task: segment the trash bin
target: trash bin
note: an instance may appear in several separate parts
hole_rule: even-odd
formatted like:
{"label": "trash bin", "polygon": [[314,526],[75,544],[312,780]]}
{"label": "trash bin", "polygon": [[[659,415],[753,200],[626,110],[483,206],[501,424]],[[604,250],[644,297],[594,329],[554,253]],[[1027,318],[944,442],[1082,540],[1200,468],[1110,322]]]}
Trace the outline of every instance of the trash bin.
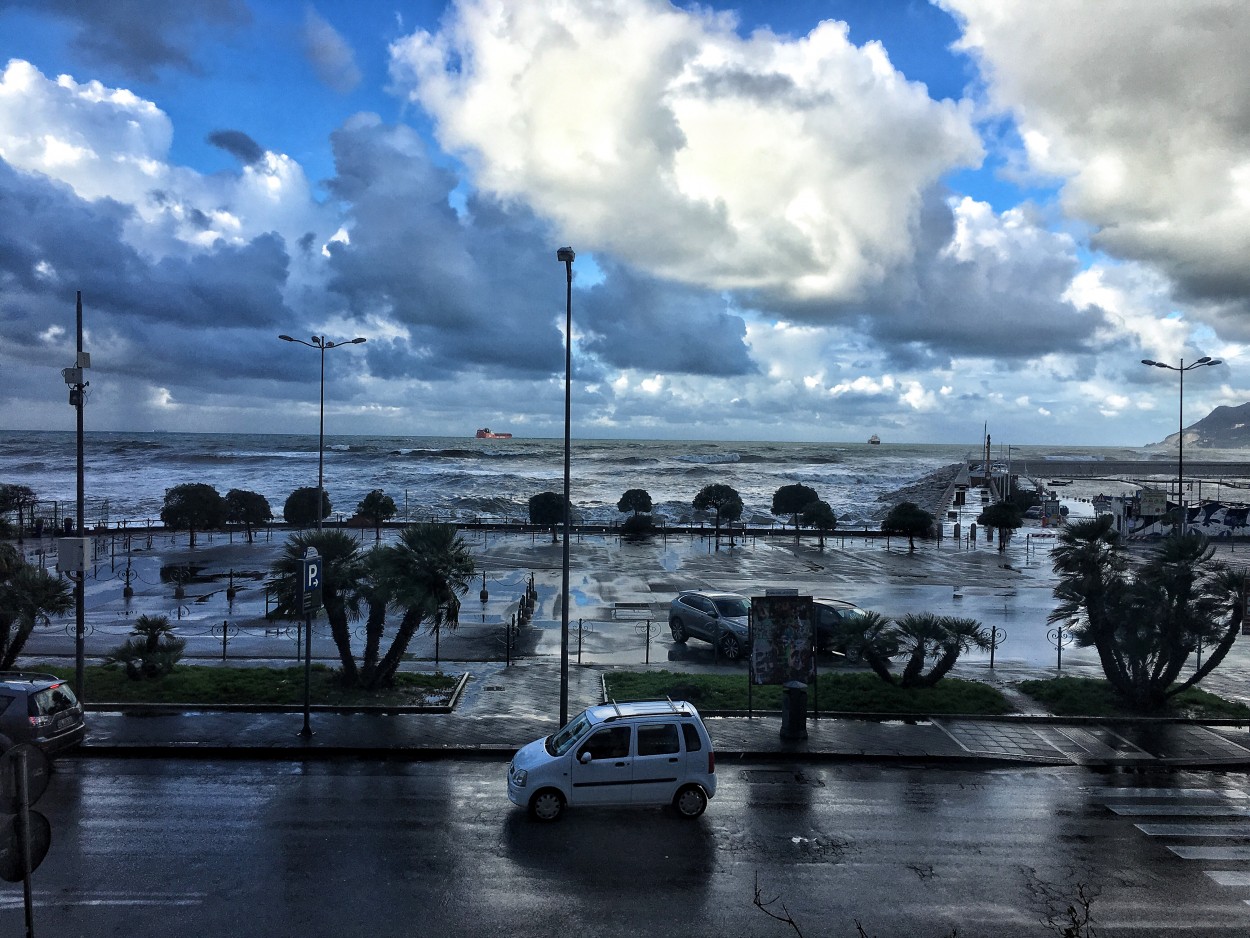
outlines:
{"label": "trash bin", "polygon": [[790,681],[783,684],[782,713],[780,735],[782,739],[806,739],[808,736],[806,728],[807,692],[807,684],[799,681]]}

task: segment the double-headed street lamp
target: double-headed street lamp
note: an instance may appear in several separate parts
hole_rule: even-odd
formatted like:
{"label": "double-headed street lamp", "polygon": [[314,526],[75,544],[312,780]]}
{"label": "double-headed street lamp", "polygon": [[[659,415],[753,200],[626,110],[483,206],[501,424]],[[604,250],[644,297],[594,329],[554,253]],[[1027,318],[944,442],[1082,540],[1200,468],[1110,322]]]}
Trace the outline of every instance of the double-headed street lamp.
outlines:
{"label": "double-headed street lamp", "polygon": [[572,273],[571,266],[575,258],[574,250],[568,246],[557,249],[557,259],[566,266],[565,391],[564,423],[563,510],[562,590],[560,696],[559,726],[564,726],[568,720],[569,680],[569,641],[570,619],[569,607],[570,589],[570,550],[569,539],[571,518],[570,497],[571,409],[571,293]]}
{"label": "double-headed street lamp", "polygon": [[324,399],[325,377],[325,350],[348,345],[362,344],[367,341],[364,337],[357,337],[350,340],[338,342],[327,341],[325,336],[312,336],[309,342],[286,335],[279,335],[279,339],[320,350],[320,395],[319,418],[319,456],[316,513],[316,525],[318,529],[322,528],[324,496],[323,470],[324,466]]}
{"label": "double-headed street lamp", "polygon": [[1175,366],[1162,362],[1142,359],[1141,364],[1176,371],[1179,375],[1179,416],[1178,439],[1178,508],[1180,519],[1176,527],[1176,534],[1182,534],[1186,520],[1183,492],[1183,436],[1184,430],[1183,403],[1184,373],[1200,367],[1221,365],[1222,360],[1204,356],[1188,365],[1181,359],[1179,365]]}

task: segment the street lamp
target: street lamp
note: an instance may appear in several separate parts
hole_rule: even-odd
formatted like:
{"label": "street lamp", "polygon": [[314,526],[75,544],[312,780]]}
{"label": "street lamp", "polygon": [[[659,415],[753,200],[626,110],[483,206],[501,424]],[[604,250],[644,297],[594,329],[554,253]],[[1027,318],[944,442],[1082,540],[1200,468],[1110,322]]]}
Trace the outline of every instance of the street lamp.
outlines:
{"label": "street lamp", "polygon": [[569,540],[571,516],[570,503],[571,402],[571,300],[572,266],[575,256],[573,249],[567,246],[557,249],[557,260],[566,266],[565,392],[564,423],[564,457],[563,490],[564,500],[562,568],[560,706],[559,725],[564,726],[568,720],[569,682],[569,635],[570,549]]}
{"label": "street lamp", "polygon": [[321,530],[324,499],[323,487],[324,447],[324,399],[325,377],[325,350],[348,345],[363,344],[367,338],[357,337],[347,341],[337,342],[327,341],[325,336],[312,336],[308,342],[285,335],[279,335],[279,339],[320,350],[320,397],[319,420],[319,457],[316,514],[316,528]]}
{"label": "street lamp", "polygon": [[1176,527],[1177,534],[1182,533],[1186,521],[1183,494],[1183,434],[1184,430],[1183,401],[1184,373],[1200,367],[1221,365],[1222,360],[1204,356],[1188,365],[1181,359],[1179,365],[1175,366],[1162,362],[1144,359],[1140,362],[1145,365],[1176,371],[1179,376],[1179,416],[1178,439],[1178,509],[1180,513],[1180,520]]}

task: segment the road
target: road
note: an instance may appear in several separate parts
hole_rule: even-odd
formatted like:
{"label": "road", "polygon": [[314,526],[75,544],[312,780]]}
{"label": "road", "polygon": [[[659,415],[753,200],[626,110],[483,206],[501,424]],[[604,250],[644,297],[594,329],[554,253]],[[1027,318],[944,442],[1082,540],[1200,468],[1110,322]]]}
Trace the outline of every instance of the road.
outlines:
{"label": "road", "polygon": [[[1036,936],[1058,933],[1041,922],[1077,899],[1082,882],[1097,892],[1091,907],[1102,936],[1244,936],[1250,929],[1250,779],[1217,773],[1099,774],[1075,768],[961,771],[915,766],[742,764],[721,762],[719,794],[701,819],[687,823],[661,810],[572,810],[554,826],[535,823],[505,801],[502,763],[312,763],[67,759],[37,806],[53,823],[53,848],[33,879],[37,935],[220,935],[311,936],[509,935],[854,936],[856,920],[872,936]],[[21,884],[0,884],[0,935],[21,935],[24,918]],[[774,913],[791,915],[799,930],[770,918],[753,904],[757,886]]]}

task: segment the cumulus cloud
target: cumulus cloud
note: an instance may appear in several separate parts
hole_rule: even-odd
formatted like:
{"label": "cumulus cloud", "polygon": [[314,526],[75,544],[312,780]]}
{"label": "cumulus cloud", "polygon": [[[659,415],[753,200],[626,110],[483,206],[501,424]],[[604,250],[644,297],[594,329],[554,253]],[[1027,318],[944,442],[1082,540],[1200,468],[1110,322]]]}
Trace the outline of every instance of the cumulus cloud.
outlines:
{"label": "cumulus cloud", "polygon": [[965,22],[961,48],[978,60],[991,106],[1010,112],[1019,127],[1029,168],[1062,179],[1064,209],[1096,226],[1093,245],[1116,256],[1150,263],[1166,273],[1188,299],[1238,303],[1242,315],[1249,310],[1250,268],[1244,261],[1250,253],[1250,97],[1245,92],[1245,51],[1250,41],[1250,8],[1240,0],[1108,0],[1098,3],[1064,0],[1040,4],[1023,0],[938,0]]}
{"label": "cumulus cloud", "polygon": [[310,7],[306,12],[302,30],[302,37],[305,53],[319,78],[325,85],[340,93],[348,93],[358,86],[362,78],[360,70],[356,63],[354,53],[349,44],[331,24]]}
{"label": "cumulus cloud", "polygon": [[477,185],[506,199],[522,199],[573,240],[611,253],[655,275],[704,287],[770,289],[795,297],[856,298],[909,255],[922,194],[951,168],[977,164],[982,153],[969,110],[949,101],[933,102],[921,85],[905,81],[876,42],[858,48],[848,41],[845,24],[827,20],[798,40],[761,31],[741,39],[730,15],[675,8],[663,0],[606,0],[592,5],[566,2],[518,5],[495,0],[461,2],[438,34],[421,30],[392,46],[393,81],[436,118],[439,142],[470,162]]}
{"label": "cumulus cloud", "polygon": [[150,80],[162,68],[198,72],[194,50],[197,40],[206,32],[238,28],[250,22],[250,13],[243,0],[180,0],[170,3],[141,0],[111,0],[95,3],[78,0],[0,0],[0,8],[27,9],[64,20],[74,27],[74,44],[87,60],[99,64],[117,67],[130,76]]}

